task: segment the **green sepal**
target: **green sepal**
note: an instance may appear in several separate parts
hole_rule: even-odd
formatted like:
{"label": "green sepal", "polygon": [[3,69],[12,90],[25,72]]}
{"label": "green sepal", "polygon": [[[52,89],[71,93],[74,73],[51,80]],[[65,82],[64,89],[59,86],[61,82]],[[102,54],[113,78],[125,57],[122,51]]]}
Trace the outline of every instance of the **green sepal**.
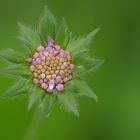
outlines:
{"label": "green sepal", "polygon": [[23,53],[22,55],[18,52],[17,52],[12,49],[5,49],[7,50],[0,51],[0,57],[9,62],[12,63],[18,64],[25,63],[25,58],[26,56],[23,57]]}
{"label": "green sepal", "polygon": [[44,97],[39,107],[40,107],[41,111],[43,115],[43,116],[48,117],[49,117],[52,112],[54,108],[57,103],[57,95],[55,94],[47,94],[47,92],[44,96]]}
{"label": "green sepal", "polygon": [[99,65],[103,64],[104,60],[100,59],[92,58],[88,56],[86,57],[81,57],[77,58],[77,61],[76,62],[77,66],[75,68],[73,72],[73,76],[76,78],[79,77],[83,77],[84,79],[84,75],[85,77],[88,73],[93,72],[94,72],[101,66]]}
{"label": "green sepal", "polygon": [[92,40],[99,30],[99,28],[98,28],[94,30],[87,35],[82,37],[80,37],[76,39],[75,38],[71,39],[71,40],[67,47],[68,50],[71,51],[73,56],[77,55],[79,52],[80,51],[83,49],[84,49],[90,44]]}
{"label": "green sepal", "polygon": [[79,116],[78,106],[77,99],[77,95],[76,94],[78,93],[74,92],[76,93],[68,91],[65,90],[63,93],[59,93],[58,98],[58,102],[61,108],[65,111],[70,112],[68,113],[73,113],[74,115]]}
{"label": "green sepal", "polygon": [[27,66],[20,64],[13,64],[15,65],[11,65],[7,67],[1,68],[0,69],[0,73],[3,73],[15,76],[21,76],[25,78],[30,79],[32,78],[32,75],[30,71],[29,71]]}
{"label": "green sepal", "polygon": [[54,40],[56,36],[56,30],[57,22],[54,16],[48,8],[49,7],[45,6],[44,10],[40,18],[38,26],[38,30],[40,37],[43,42],[43,44],[47,45],[47,36],[51,36]]}
{"label": "green sepal", "polygon": [[68,45],[72,35],[72,33],[69,29],[69,28],[65,19],[63,17],[62,22],[57,32],[57,35],[55,41],[56,44],[61,44],[61,47],[64,49],[66,49],[67,45]]}
{"label": "green sepal", "polygon": [[2,98],[9,98],[14,97],[18,95],[20,95],[27,94],[30,87],[29,82],[30,84],[30,81],[26,79],[20,77],[17,81],[17,82],[14,83],[13,86],[12,86],[5,92],[4,93],[1,97]]}
{"label": "green sepal", "polygon": [[41,43],[41,42],[39,34],[38,34],[36,30],[35,32],[32,28],[25,25],[21,23],[18,23],[20,33],[18,39],[22,41],[24,45],[28,47],[31,51],[32,52],[34,52],[37,46],[42,44]]}
{"label": "green sepal", "polygon": [[36,104],[41,104],[41,103],[43,99],[44,90],[39,87],[36,85],[32,84],[29,90],[28,104],[28,110],[29,110]]}
{"label": "green sepal", "polygon": [[90,98],[95,99],[97,102],[98,100],[98,98],[94,92],[88,85],[85,81],[80,80],[76,80],[76,79],[72,81],[72,86],[76,86],[78,90],[78,92],[77,92],[79,96],[86,96]]}

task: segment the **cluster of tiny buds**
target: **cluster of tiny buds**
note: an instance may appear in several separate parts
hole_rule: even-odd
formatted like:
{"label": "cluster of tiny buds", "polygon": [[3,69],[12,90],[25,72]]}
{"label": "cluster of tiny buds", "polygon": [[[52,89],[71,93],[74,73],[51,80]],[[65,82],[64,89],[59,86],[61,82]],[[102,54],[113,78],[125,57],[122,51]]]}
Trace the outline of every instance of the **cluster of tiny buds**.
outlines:
{"label": "cluster of tiny buds", "polygon": [[39,84],[41,87],[43,89],[50,93],[51,93],[55,90],[54,89],[58,91],[63,91],[65,83],[71,80],[72,78],[72,73],[74,68],[74,64],[71,63],[71,55],[69,51],[66,51],[62,49],[61,48],[59,45],[55,45],[53,39],[52,41],[51,37],[48,37],[48,46],[46,47],[42,46],[38,46],[36,51],[32,58],[27,58],[26,61],[30,63],[31,63],[30,70],[33,74],[33,83],[35,84]]}

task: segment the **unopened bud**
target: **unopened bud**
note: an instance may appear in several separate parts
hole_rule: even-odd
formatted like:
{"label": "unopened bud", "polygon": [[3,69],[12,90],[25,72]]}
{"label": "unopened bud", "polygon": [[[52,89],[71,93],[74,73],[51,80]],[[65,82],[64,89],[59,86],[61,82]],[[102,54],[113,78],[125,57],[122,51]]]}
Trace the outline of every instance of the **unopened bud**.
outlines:
{"label": "unopened bud", "polygon": [[55,49],[58,51],[59,51],[61,47],[59,45],[55,45]]}
{"label": "unopened bud", "polygon": [[46,75],[43,73],[40,75],[42,79],[44,79]]}
{"label": "unopened bud", "polygon": [[63,91],[64,89],[64,85],[62,84],[58,84],[56,87],[57,90],[59,91]]}
{"label": "unopened bud", "polygon": [[34,84],[38,84],[39,82],[40,81],[36,78],[34,78],[33,81]]}
{"label": "unopened bud", "polygon": [[37,49],[38,52],[45,50],[46,49],[42,46],[38,46]]}
{"label": "unopened bud", "polygon": [[30,67],[30,71],[33,72],[35,71],[35,69],[34,65],[31,65]]}
{"label": "unopened bud", "polygon": [[49,86],[45,83],[43,83],[42,82],[41,87],[46,90],[48,87]]}
{"label": "unopened bud", "polygon": [[74,70],[72,69],[74,69],[74,64],[70,64],[70,69]]}
{"label": "unopened bud", "polygon": [[27,62],[31,63],[33,60],[32,58],[27,58],[26,61]]}

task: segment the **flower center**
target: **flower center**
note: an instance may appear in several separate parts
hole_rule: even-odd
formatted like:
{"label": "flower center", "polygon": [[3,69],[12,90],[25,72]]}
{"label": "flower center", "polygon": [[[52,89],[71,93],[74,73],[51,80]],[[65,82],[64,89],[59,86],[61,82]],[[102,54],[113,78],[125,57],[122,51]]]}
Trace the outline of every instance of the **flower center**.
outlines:
{"label": "flower center", "polygon": [[72,79],[72,72],[74,68],[74,66],[71,62],[71,55],[69,51],[66,51],[64,50],[58,45],[49,44],[48,47],[39,46],[37,47],[37,51],[34,55],[33,58],[29,58],[25,60],[32,63],[31,67],[30,65],[30,70],[33,74],[33,82],[34,84],[38,84],[42,87],[41,88],[49,92],[50,93],[52,93],[55,88],[58,91],[63,91],[64,89],[64,84]]}

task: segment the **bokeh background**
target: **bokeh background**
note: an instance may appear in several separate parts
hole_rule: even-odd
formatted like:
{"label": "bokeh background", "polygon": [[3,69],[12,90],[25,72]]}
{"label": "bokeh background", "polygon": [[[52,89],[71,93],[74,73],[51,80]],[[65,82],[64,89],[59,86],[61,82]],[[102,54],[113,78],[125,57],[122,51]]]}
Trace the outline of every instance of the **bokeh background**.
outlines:
{"label": "bokeh background", "polygon": [[[36,25],[39,16],[44,6],[46,3],[57,18],[66,17],[71,29],[75,35],[81,35],[89,32],[96,27],[101,27],[101,29],[94,40],[91,45],[92,50],[92,54],[100,58],[103,58],[105,61],[101,68],[96,72],[89,75],[88,80],[89,85],[92,87],[99,97],[98,103],[90,99],[82,98],[79,100],[80,106],[80,117],[78,118],[63,111],[57,108],[49,118],[43,120],[36,134],[36,138],[33,140],[140,140],[140,1],[138,0],[59,0],[0,0],[0,49],[11,48],[22,51],[22,45],[15,39],[18,32],[17,22],[21,21],[30,25]],[[32,119],[33,111],[29,112],[27,110],[27,99],[24,97],[20,97],[14,100],[0,100],[0,140],[21,140],[25,133]],[[0,74],[0,94],[8,88],[12,83],[12,79],[4,75]],[[0,66],[4,65],[0,59]]]}

